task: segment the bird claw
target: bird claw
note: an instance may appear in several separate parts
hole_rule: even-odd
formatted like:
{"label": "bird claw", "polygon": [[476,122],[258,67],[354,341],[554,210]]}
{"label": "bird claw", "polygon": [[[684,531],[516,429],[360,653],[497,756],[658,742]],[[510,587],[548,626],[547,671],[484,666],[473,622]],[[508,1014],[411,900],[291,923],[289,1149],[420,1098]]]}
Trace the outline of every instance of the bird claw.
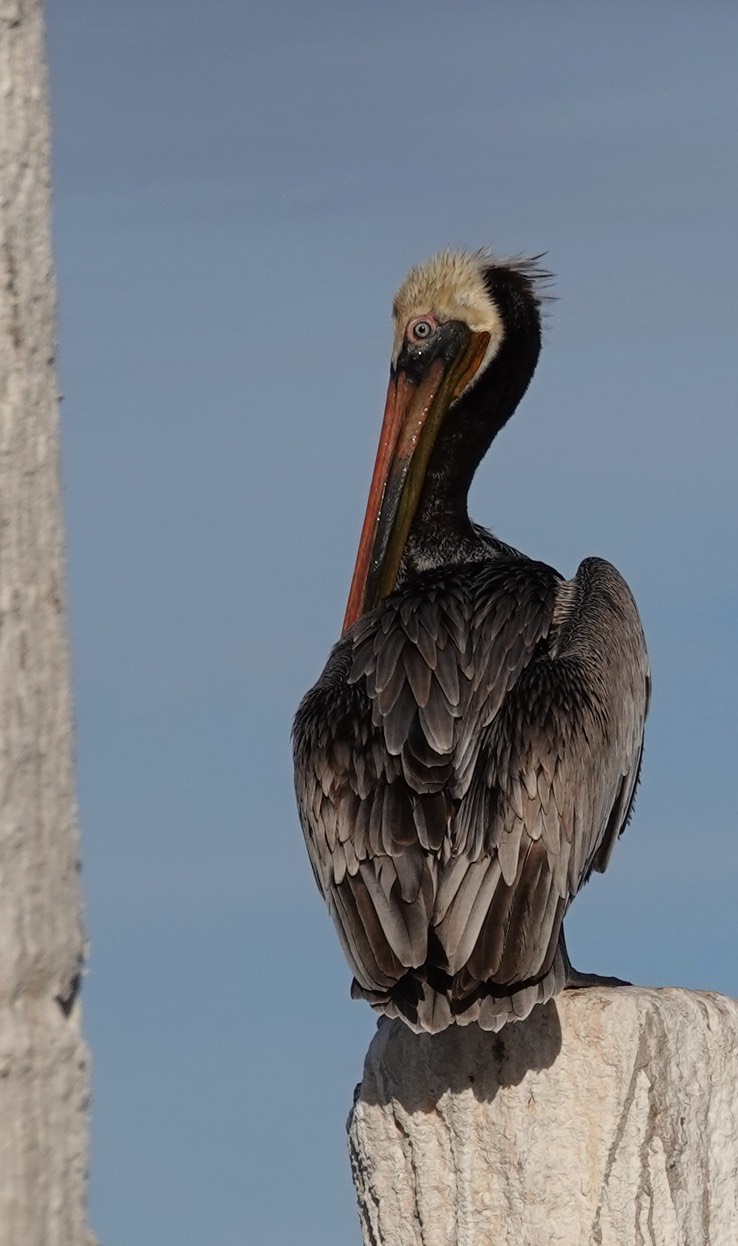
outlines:
{"label": "bird claw", "polygon": [[614,976],[606,976],[588,973],[583,973],[569,966],[567,978],[564,989],[569,990],[583,989],[594,987],[617,987],[632,986],[632,983]]}

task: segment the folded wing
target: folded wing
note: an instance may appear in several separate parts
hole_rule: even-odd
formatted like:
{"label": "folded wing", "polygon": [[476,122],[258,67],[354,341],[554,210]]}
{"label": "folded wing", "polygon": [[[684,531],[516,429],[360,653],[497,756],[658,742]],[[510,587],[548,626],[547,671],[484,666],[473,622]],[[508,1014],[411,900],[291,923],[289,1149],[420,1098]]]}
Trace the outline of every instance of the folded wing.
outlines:
{"label": "folded wing", "polygon": [[295,727],[296,782],[302,822],[313,867],[361,991],[379,1007],[408,976],[430,981],[448,996],[452,1012],[485,990],[506,992],[540,977],[551,968],[566,907],[593,869],[603,869],[631,808],[639,768],[647,697],[647,661],[640,623],[628,588],[613,567],[597,559],[587,560],[569,583],[543,564],[508,557],[425,576],[360,620],[333,652],[325,671],[298,711]]}

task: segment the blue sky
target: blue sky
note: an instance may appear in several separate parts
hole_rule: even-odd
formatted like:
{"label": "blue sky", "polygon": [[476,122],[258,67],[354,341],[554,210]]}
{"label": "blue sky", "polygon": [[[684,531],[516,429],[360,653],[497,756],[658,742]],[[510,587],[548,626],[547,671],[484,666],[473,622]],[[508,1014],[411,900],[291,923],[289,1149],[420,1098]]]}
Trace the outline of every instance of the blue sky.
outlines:
{"label": "blue sky", "polygon": [[92,1221],[105,1246],[199,1246],[203,1241],[340,1246],[359,1242],[343,1127],[375,1018],[348,997],[349,974],[312,881],[294,810],[289,747],[290,717],[337,636],[350,580],[386,389],[391,295],[408,266],[449,243],[546,254],[557,277],[541,365],[525,401],[478,474],[471,511],[504,539],[571,574],[585,555],[608,556],[628,578],[642,610],[654,671],[654,695],[638,809],[609,871],[578,898],[568,923],[571,954],[582,969],[738,994],[736,771],[736,235],[737,11],[732,3],[455,2],[273,3],[69,0],[48,10],[55,133],[55,242],[59,281],[63,439],[85,891],[91,955],[83,1006],[94,1057]]}

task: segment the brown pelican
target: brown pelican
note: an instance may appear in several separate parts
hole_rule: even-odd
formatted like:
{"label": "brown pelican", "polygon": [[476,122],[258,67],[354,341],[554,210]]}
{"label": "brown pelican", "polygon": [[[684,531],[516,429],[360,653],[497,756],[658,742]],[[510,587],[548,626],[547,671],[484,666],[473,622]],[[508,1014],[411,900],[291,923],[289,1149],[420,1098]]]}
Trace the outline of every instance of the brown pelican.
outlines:
{"label": "brown pelican", "polygon": [[561,922],[571,901],[593,871],[603,871],[629,818],[639,774],[649,683],[646,649],[637,609],[623,577],[598,557],[583,560],[572,580],[506,545],[468,519],[467,494],[476,466],[517,406],[534,372],[540,349],[541,276],[534,261],[496,259],[489,253],[446,252],[410,272],[394,300],[395,339],[384,420],[342,636],[318,681],[299,706],[294,729],[296,787],[301,819],[314,872],[355,977],[351,993],[422,1032],[475,1021],[493,1031],[569,986],[609,980],[574,973],[566,953]]}

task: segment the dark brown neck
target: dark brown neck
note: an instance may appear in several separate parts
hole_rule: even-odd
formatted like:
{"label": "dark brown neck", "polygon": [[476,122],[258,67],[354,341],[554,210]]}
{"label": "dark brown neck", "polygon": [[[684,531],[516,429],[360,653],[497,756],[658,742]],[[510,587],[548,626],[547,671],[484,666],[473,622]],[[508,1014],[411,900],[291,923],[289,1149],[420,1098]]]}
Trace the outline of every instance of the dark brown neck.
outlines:
{"label": "dark brown neck", "polygon": [[530,382],[539,356],[541,337],[538,307],[528,280],[514,270],[491,269],[490,290],[505,325],[505,335],[498,352],[475,382],[450,409],[431,456],[422,494],[410,535],[425,540],[431,535],[440,541],[446,538],[467,539],[474,531],[468,517],[467,504],[469,489],[476,470],[496,435],[514,413]]}

